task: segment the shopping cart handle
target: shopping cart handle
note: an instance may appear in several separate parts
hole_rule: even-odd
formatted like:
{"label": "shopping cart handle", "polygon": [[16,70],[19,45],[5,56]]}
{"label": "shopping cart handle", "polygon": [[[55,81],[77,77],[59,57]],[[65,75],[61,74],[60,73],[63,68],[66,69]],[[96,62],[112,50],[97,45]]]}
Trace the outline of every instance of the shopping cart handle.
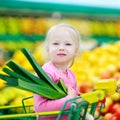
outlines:
{"label": "shopping cart handle", "polygon": [[90,103],[90,104],[93,103],[97,102],[104,99],[105,97],[105,91],[101,90],[95,90],[97,91],[88,92],[90,93],[85,93],[80,95],[82,99]]}
{"label": "shopping cart handle", "polygon": [[94,89],[97,90],[104,90],[106,93],[106,95],[111,95],[116,93],[117,83],[118,82],[114,79],[103,79],[105,80],[100,80],[95,83],[95,85]]}

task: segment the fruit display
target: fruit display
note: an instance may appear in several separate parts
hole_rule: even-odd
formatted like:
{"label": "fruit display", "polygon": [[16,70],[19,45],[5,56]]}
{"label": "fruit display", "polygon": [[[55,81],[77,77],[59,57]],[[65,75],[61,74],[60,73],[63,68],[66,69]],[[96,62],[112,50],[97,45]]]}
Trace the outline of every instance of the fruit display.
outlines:
{"label": "fruit display", "polygon": [[98,80],[98,79],[115,78],[118,80],[119,80],[119,75],[120,65],[119,61],[120,57],[119,48],[120,50],[120,43],[119,41],[111,44],[107,44],[102,46],[96,47],[95,49],[91,50],[86,50],[81,53],[80,54],[76,59],[74,64],[71,69],[75,71],[79,84],[82,82],[88,81],[94,83],[94,81]]}
{"label": "fruit display", "polygon": [[[76,72],[75,73],[78,81],[79,88],[82,93],[85,93],[90,91],[94,89],[94,83],[98,80],[112,79],[110,78],[116,79],[117,83],[120,84],[120,62],[119,64],[120,56],[119,50],[120,48],[120,43],[119,41],[111,44],[107,44],[103,46],[96,47],[96,48],[90,51],[90,50],[83,51],[78,57],[75,62],[71,69]],[[114,117],[114,120],[119,120],[119,112],[118,114],[120,107],[120,92],[119,92],[117,93],[116,93],[111,96],[106,96],[105,108],[103,109],[102,110],[101,115],[104,116],[100,119],[103,120],[113,120]],[[111,87],[110,85],[109,87]]]}
{"label": "fruit display", "polygon": [[77,28],[79,32],[80,32],[82,36],[101,36],[114,37],[118,37],[120,36],[119,31],[119,20],[98,20],[84,19],[74,18],[71,19],[67,18],[61,19],[57,19],[46,17],[39,17],[25,16],[27,17],[21,16],[6,16],[2,17],[1,15],[0,20],[0,25],[2,29],[0,31],[0,35],[16,35],[29,35],[27,36],[36,35],[45,35],[49,28],[54,25],[60,23],[66,23],[70,24],[76,28]]}
{"label": "fruit display", "polygon": [[41,17],[23,16],[1,16],[0,19],[0,28],[1,26],[0,33],[0,47],[3,53],[2,58],[4,62],[5,59],[5,61],[11,58],[14,52],[19,49],[25,47],[32,50],[35,49],[36,45],[38,42],[42,42],[45,38],[45,36],[49,28],[54,25],[60,23],[65,23],[70,24],[76,28],[80,33],[81,36],[85,39],[89,37],[92,37],[96,39],[96,37],[100,37],[102,38],[97,40],[100,42],[100,43],[104,41],[104,42],[108,42],[107,38],[106,40],[105,38],[107,37],[112,39],[110,39],[109,38],[109,42],[120,40],[115,38],[118,37],[118,39],[120,35],[119,32],[119,20],[108,20],[96,20],[86,19],[74,18],[70,19],[68,18],[60,19],[56,19],[48,17]]}

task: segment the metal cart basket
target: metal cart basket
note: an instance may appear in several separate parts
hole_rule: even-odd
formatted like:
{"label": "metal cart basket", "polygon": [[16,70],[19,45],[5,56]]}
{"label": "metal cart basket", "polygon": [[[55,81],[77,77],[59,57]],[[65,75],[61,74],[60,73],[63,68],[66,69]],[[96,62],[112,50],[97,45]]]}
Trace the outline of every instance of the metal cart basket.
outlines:
{"label": "metal cart basket", "polygon": [[[85,120],[86,114],[87,112],[93,116],[94,116],[96,109],[99,109],[99,115],[95,117],[95,120],[98,120],[100,117],[100,112],[103,106],[103,103],[99,102],[101,103],[96,102],[91,104],[89,102],[85,101],[83,101],[79,103],[75,102],[82,97],[77,97],[73,99],[71,99],[67,101],[66,101],[64,105],[60,111],[56,111],[42,112],[35,113],[33,109],[33,105],[25,105],[25,101],[34,97],[32,96],[25,98],[22,100],[22,105],[20,106],[1,106],[0,109],[0,119],[5,120],[9,119],[10,120],[36,120],[36,116],[41,120],[41,117],[44,117],[44,120],[49,120],[50,116],[51,118],[52,116],[53,120],[62,120],[62,117],[66,115],[68,116],[68,120]],[[68,104],[70,105],[70,109],[69,110],[65,110],[65,108]]]}

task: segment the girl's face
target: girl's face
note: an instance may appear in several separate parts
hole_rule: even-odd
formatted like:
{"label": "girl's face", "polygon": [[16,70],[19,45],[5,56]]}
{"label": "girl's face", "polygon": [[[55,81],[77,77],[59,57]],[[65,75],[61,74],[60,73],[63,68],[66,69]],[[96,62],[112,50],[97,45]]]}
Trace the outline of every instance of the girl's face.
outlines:
{"label": "girl's face", "polygon": [[62,67],[65,66],[67,67],[70,61],[73,60],[73,59],[75,56],[77,52],[76,43],[74,39],[73,35],[69,34],[71,33],[63,29],[61,30],[57,30],[53,33],[50,36],[48,47],[48,54],[51,60],[55,65],[60,67],[61,65]]}

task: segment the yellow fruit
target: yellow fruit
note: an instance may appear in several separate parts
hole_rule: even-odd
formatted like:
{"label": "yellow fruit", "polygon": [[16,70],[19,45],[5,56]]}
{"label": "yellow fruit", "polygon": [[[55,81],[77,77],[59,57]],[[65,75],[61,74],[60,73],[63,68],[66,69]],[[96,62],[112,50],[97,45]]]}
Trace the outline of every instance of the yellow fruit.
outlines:
{"label": "yellow fruit", "polygon": [[0,95],[0,106],[2,106],[8,103],[7,99],[2,95]]}
{"label": "yellow fruit", "polygon": [[21,29],[24,34],[32,34],[33,32],[35,21],[36,20],[32,17],[22,17],[24,18],[20,19],[20,25]]}
{"label": "yellow fruit", "polygon": [[4,81],[0,79],[0,89],[2,89],[6,86],[5,81]]}
{"label": "yellow fruit", "polygon": [[112,74],[115,74],[116,73],[118,69],[116,68],[118,67],[112,64],[108,64],[107,68],[105,69]]}
{"label": "yellow fruit", "polygon": [[111,99],[114,101],[116,101],[120,100],[120,94],[118,93],[114,93],[116,94],[111,95]]}

